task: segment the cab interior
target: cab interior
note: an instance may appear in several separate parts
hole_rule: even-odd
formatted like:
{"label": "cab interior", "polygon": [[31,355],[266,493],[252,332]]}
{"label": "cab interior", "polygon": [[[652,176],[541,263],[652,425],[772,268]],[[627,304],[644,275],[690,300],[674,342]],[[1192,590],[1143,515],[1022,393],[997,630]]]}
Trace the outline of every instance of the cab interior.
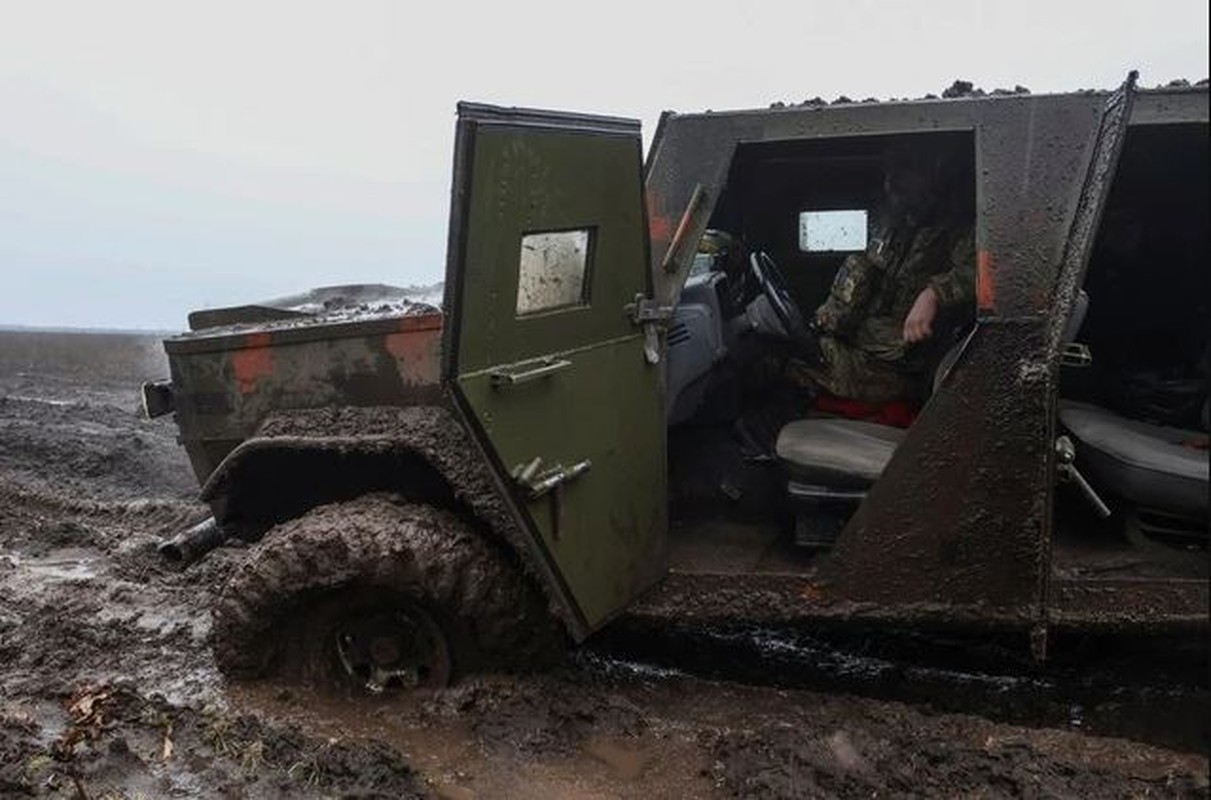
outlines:
{"label": "cab interior", "polygon": [[[831,211],[863,212],[872,221],[885,200],[885,153],[888,147],[919,147],[943,154],[949,165],[942,189],[974,220],[976,187],[974,135],[961,131],[739,145],[708,229],[727,232],[744,244],[741,262],[699,257],[683,291],[669,335],[666,369],[672,569],[685,572],[811,573],[880,474],[912,420],[854,419],[852,411],[825,406],[814,387],[795,377],[799,348],[771,307],[756,254],[771,263],[784,292],[807,317],[823,301],[844,258],[859,247],[853,239],[836,248],[813,249],[804,236],[805,215]],[[1076,313],[1069,327],[1058,424],[1075,444],[1076,469],[1111,510],[1109,519],[1096,512],[1085,493],[1065,483],[1056,490],[1053,564],[1062,574],[1124,568],[1166,575],[1206,575],[1207,219],[1207,130],[1205,125],[1135,127],[1128,136]],[[1116,444],[1143,434],[1131,426],[1158,424],[1146,402],[1182,405],[1185,414],[1165,418],[1170,445],[1199,454],[1201,467],[1189,458],[1169,459],[1188,480],[1180,500],[1151,507],[1134,502],[1115,471],[1099,468],[1102,453],[1078,418],[1090,407],[1115,416],[1107,437]],[[940,321],[931,340],[931,373],[940,378],[970,327],[973,314]],[[1164,388],[1141,405],[1124,382],[1135,373],[1151,375],[1143,385]],[[1172,488],[1179,480],[1170,474],[1155,481]]]}

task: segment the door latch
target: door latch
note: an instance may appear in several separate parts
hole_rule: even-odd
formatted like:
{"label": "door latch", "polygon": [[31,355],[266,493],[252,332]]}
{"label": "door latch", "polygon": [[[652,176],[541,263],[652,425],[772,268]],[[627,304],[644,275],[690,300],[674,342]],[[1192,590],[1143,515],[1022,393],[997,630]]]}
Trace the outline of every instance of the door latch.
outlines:
{"label": "door latch", "polygon": [[591,461],[586,459],[566,468],[559,464],[547,470],[540,471],[542,466],[542,457],[536,457],[531,461],[517,466],[513,471],[513,477],[518,486],[524,490],[528,500],[533,501],[549,495],[551,500],[552,537],[559,540],[562,532],[563,504],[563,492],[566,485],[589,471],[591,467]]}

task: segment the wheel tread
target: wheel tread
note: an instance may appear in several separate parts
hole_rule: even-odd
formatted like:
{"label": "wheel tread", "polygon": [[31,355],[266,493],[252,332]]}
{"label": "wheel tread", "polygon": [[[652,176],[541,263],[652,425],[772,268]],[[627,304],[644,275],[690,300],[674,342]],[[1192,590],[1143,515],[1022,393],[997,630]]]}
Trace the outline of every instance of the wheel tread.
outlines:
{"label": "wheel tread", "polygon": [[557,651],[562,635],[539,593],[520,572],[454,514],[427,506],[405,505],[388,496],[370,495],[350,501],[322,506],[273,528],[250,552],[244,564],[232,574],[213,607],[212,647],[220,669],[229,676],[250,677],[272,671],[282,648],[281,635],[303,602],[333,590],[355,586],[415,593],[444,612],[459,635],[454,637],[456,668],[462,673],[485,667],[515,669],[545,661],[544,656]]}

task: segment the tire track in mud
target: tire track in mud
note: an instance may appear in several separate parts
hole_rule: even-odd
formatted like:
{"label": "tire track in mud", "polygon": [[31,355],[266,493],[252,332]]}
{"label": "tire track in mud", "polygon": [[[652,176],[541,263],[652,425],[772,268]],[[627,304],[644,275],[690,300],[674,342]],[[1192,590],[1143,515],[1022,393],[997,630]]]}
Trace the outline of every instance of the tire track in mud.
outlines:
{"label": "tire track in mud", "polygon": [[200,504],[171,499],[97,500],[63,495],[0,475],[0,796],[111,796],[312,797],[347,796],[394,798],[422,797],[415,774],[394,749],[378,743],[317,738],[300,727],[230,710],[207,641],[210,628],[208,597],[239,558],[237,550],[218,554],[201,569],[181,572],[162,563],[154,547],[159,538],[209,513]]}
{"label": "tire track in mud", "polygon": [[191,524],[188,520],[198,521],[209,513],[201,503],[171,499],[101,500],[66,496],[46,489],[25,485],[0,475],[0,511],[10,507],[21,507],[40,510],[45,513],[56,512],[81,516],[107,518],[116,518],[123,522],[135,521],[154,526],[169,526]]}
{"label": "tire track in mud", "polygon": [[[205,576],[172,575],[159,563],[154,549],[160,535],[199,515],[202,507],[177,501],[99,501],[59,495],[0,477],[0,634],[0,649],[6,669],[0,683],[13,691],[38,691],[39,686],[61,693],[80,681],[107,680],[128,675],[170,694],[190,694],[179,678],[165,679],[172,671],[182,675],[197,674],[196,663],[204,654],[205,609],[189,586]],[[145,659],[147,648],[161,651],[157,659]]]}

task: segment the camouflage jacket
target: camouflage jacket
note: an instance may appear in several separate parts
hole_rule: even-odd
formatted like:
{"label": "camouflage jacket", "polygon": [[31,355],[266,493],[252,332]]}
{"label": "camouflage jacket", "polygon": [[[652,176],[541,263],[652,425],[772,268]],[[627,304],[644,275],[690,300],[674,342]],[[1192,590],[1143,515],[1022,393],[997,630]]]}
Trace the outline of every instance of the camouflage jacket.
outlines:
{"label": "camouflage jacket", "polygon": [[[971,229],[936,226],[919,229],[900,254],[875,242],[867,252],[850,255],[839,270],[825,302],[815,312],[813,323],[818,333],[823,365],[805,370],[810,381],[836,395],[880,404],[899,399],[918,403],[928,395],[930,367],[950,343],[944,334],[948,328],[972,318],[975,301],[975,263],[974,236]],[[940,302],[932,340],[911,345],[903,341],[903,324],[920,291],[932,286]]]}
{"label": "camouflage jacket", "polygon": [[974,236],[972,229],[955,230],[946,226],[931,226],[918,229],[901,253],[882,256],[875,247],[848,257],[839,270],[828,297],[815,313],[814,324],[821,334],[864,349],[885,360],[897,360],[906,354],[902,333],[904,320],[920,292],[931,286],[939,299],[939,315],[954,311],[967,316],[974,310],[975,286],[975,259]]}

